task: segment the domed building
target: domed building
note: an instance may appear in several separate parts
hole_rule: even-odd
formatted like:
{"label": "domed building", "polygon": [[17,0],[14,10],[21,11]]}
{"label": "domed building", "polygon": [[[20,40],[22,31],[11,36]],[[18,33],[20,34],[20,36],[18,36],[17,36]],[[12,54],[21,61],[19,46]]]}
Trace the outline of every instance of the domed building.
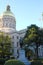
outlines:
{"label": "domed building", "polygon": [[[2,16],[0,16],[0,32],[4,32],[6,34],[10,35],[12,42],[12,49],[13,55],[16,59],[19,55],[20,43],[20,42],[25,35],[26,31],[26,29],[25,29],[18,31],[16,29],[16,20],[14,15],[11,11],[10,6],[8,5],[5,12],[4,12]],[[39,47],[39,56],[43,57],[43,47]],[[31,48],[31,47],[30,46],[30,48]]]}
{"label": "domed building", "polygon": [[20,38],[22,38],[25,34],[25,30],[17,31],[16,30],[16,20],[12,12],[11,11],[10,6],[8,5],[5,12],[4,12],[2,16],[0,16],[0,32],[3,32],[11,36],[12,43],[12,47],[13,55],[16,59],[19,54],[20,43],[19,42]]}

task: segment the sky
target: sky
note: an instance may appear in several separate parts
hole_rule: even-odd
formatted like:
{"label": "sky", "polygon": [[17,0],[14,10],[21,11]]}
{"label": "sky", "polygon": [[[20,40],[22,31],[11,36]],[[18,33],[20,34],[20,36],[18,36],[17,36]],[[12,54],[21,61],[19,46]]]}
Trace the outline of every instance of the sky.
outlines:
{"label": "sky", "polygon": [[17,30],[21,30],[27,28],[27,26],[30,26],[31,24],[35,24],[40,27],[43,27],[43,18],[42,20],[43,16],[42,18],[43,8],[43,0],[0,0],[0,15],[4,13],[3,12],[6,10],[6,6],[9,5],[10,5],[11,9],[12,13],[13,12],[16,19],[16,28]]}

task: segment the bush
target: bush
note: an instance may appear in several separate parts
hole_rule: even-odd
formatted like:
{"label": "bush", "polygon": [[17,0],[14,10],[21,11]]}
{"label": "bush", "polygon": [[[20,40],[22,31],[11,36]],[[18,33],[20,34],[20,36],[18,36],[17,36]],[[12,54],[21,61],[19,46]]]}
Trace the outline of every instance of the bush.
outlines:
{"label": "bush", "polygon": [[31,65],[43,65],[43,63],[42,62],[38,60],[39,61],[35,61],[31,62]]}
{"label": "bush", "polygon": [[0,58],[0,65],[3,65],[5,63],[6,59],[2,58]]}
{"label": "bush", "polygon": [[25,58],[26,56],[28,60],[30,60],[34,59],[34,53],[31,49],[25,48]]}
{"label": "bush", "polygon": [[26,65],[24,63],[18,60],[15,60],[14,59],[6,61],[4,65]]}

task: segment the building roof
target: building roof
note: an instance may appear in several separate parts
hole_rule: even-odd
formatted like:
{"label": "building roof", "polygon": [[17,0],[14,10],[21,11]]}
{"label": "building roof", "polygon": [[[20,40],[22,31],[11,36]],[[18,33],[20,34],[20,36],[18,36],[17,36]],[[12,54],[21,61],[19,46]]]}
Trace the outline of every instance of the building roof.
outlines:
{"label": "building roof", "polygon": [[11,16],[15,17],[14,16],[10,9],[10,6],[8,5],[5,12],[4,11],[3,15],[7,15]]}

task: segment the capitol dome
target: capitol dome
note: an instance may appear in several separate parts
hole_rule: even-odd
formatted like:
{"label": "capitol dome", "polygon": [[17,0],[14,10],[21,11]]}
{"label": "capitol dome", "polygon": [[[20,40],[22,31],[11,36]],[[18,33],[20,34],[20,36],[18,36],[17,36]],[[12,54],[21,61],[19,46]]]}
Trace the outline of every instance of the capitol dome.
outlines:
{"label": "capitol dome", "polygon": [[16,30],[16,20],[14,15],[11,11],[10,6],[8,5],[5,12],[3,13],[2,18],[2,23],[3,21],[2,25],[3,27],[8,28],[14,28],[12,29]]}
{"label": "capitol dome", "polygon": [[9,16],[13,16],[14,17],[13,13],[11,12],[10,7],[8,4],[6,10],[3,14],[3,16],[8,15]]}

